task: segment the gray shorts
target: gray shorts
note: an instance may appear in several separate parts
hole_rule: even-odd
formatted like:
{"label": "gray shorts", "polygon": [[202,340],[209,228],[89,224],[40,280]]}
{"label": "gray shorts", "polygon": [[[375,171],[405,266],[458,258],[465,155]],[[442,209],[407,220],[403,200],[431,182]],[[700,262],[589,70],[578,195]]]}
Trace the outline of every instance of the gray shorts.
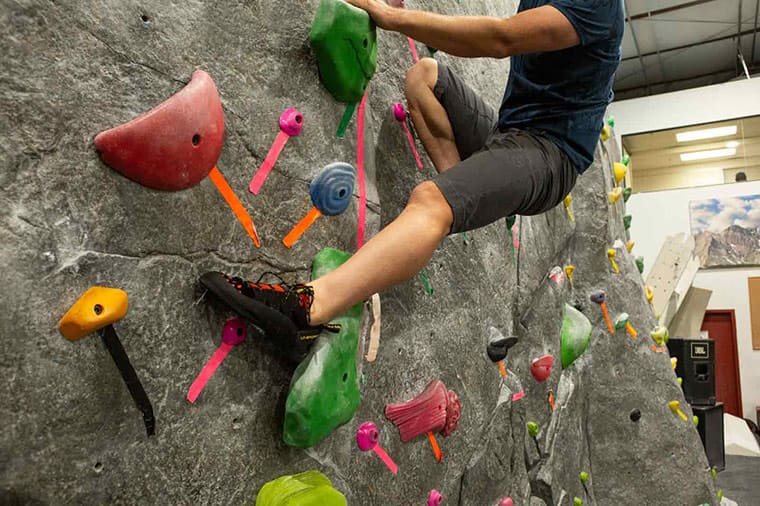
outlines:
{"label": "gray shorts", "polygon": [[575,166],[558,146],[537,132],[513,128],[503,131],[497,129],[497,114],[466,84],[445,65],[439,63],[435,95],[446,111],[452,126],[456,144],[462,161],[433,179],[452,209],[454,217],[451,234],[479,228],[510,215],[536,215],[547,211],[559,204],[575,185],[577,174]]}

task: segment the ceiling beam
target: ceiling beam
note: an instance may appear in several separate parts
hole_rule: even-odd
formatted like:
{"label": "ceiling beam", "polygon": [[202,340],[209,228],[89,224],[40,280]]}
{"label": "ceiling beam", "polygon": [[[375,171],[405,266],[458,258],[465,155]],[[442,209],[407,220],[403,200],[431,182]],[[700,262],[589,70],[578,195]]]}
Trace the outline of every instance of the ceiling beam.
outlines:
{"label": "ceiling beam", "polygon": [[649,11],[627,17],[629,21],[653,17],[658,15],[672,12],[707,3],[713,2],[718,0],[695,0],[683,3],[660,9]]}
{"label": "ceiling beam", "polygon": [[622,58],[621,62],[628,61],[640,58],[657,55],[658,53],[665,53],[699,46],[732,39],[739,37],[757,33],[757,27],[732,34],[705,40],[699,42],[691,43],[647,53],[644,53],[634,57],[630,57]]}
{"label": "ceiling beam", "polygon": [[[740,75],[740,58],[742,58],[741,38],[742,20],[742,8],[743,0],[739,0],[738,7],[737,32],[736,48],[735,63],[735,75],[738,76]],[[749,76],[746,77],[749,79]]]}
{"label": "ceiling beam", "polygon": [[751,57],[751,64],[753,65],[755,61],[755,51],[757,34],[758,26],[758,12],[760,9],[760,0],[757,0],[756,3],[754,27],[755,32],[753,36],[752,48]]}
{"label": "ceiling beam", "polygon": [[[648,79],[646,69],[637,39],[635,31],[633,24],[629,22],[629,25],[631,32],[632,37],[637,54],[643,76],[647,94],[650,92],[648,84]],[[628,1],[624,0],[624,7],[626,12],[628,12],[628,7],[627,2]]]}
{"label": "ceiling beam", "polygon": [[[733,71],[729,68],[725,68],[725,69],[697,75],[693,76],[657,82],[649,83],[649,87],[661,85],[666,85],[713,76],[717,76],[723,74],[729,74]],[[645,88],[643,85],[633,86],[634,87],[616,89],[614,90],[616,94],[621,94]],[[760,70],[760,67],[753,67],[749,69],[751,73]]]}

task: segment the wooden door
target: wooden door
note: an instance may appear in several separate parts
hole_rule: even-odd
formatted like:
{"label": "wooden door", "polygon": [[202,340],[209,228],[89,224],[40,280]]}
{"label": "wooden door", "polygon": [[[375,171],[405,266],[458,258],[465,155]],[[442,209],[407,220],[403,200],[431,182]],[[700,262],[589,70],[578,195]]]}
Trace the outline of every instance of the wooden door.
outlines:
{"label": "wooden door", "polygon": [[743,417],[736,337],[735,315],[734,310],[707,310],[702,325],[702,330],[708,332],[710,338],[715,341],[715,371],[716,399],[724,404],[725,412],[741,418]]}

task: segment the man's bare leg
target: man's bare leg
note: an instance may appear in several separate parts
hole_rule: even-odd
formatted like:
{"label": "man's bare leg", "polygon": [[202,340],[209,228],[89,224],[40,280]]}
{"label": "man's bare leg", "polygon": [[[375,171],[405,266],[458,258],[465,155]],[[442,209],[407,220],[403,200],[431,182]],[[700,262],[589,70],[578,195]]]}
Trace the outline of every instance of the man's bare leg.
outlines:
{"label": "man's bare leg", "polygon": [[405,93],[414,126],[427,153],[433,162],[438,172],[443,172],[460,162],[461,158],[455,143],[453,130],[445,110],[434,94],[434,90],[438,77],[438,62],[431,58],[423,58],[408,71],[405,83]]}
{"label": "man's bare leg", "polygon": [[358,252],[339,268],[310,283],[314,290],[314,297],[310,313],[312,326],[328,322],[351,306],[368,298],[374,294],[413,277],[428,263],[440,241],[447,235],[453,222],[453,214],[449,205],[436,185],[427,180],[415,188],[404,211],[391,223],[362,247]]}

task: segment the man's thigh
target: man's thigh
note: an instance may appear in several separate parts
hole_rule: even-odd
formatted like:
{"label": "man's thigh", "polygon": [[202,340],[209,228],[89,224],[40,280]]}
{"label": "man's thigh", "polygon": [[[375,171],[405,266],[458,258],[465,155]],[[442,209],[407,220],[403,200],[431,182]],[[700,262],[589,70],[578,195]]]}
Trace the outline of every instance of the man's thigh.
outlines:
{"label": "man's thigh", "polygon": [[489,136],[493,132],[498,118],[495,110],[484,102],[461,78],[451,71],[449,67],[439,62],[438,67],[438,76],[434,91],[436,97],[446,111],[453,131],[457,148],[461,159],[467,159],[474,153],[483,148]]}
{"label": "man's thigh", "polygon": [[487,142],[483,149],[433,179],[452,208],[454,219],[451,234],[482,227],[504,217],[516,214],[533,215],[547,211],[558,205],[572,189],[577,177],[577,170],[562,150],[546,138],[521,130],[511,129],[503,133],[497,132]]}

